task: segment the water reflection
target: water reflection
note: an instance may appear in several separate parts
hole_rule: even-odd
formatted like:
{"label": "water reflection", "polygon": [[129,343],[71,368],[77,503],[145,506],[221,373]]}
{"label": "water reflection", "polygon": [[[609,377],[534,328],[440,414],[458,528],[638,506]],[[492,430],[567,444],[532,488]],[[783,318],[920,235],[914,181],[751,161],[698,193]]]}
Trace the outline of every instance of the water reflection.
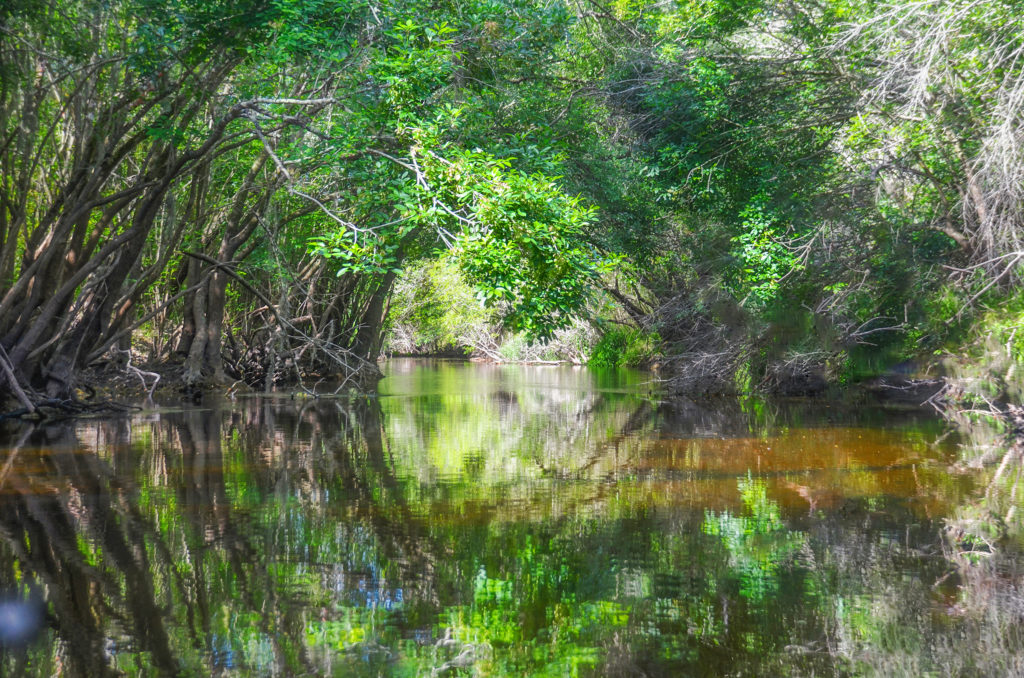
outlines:
{"label": "water reflection", "polygon": [[911,660],[924,672],[935,667],[930,648],[964,630],[957,581],[941,552],[940,520],[971,493],[971,478],[946,472],[953,452],[936,423],[919,415],[734,401],[660,404],[641,375],[561,368],[396,362],[376,398],[334,399],[251,398],[199,408],[161,409],[130,419],[9,431],[0,478],[0,589],[23,601],[45,600],[45,632],[33,644],[4,651],[3,669],[39,675],[608,675],[613,676],[862,674]]}

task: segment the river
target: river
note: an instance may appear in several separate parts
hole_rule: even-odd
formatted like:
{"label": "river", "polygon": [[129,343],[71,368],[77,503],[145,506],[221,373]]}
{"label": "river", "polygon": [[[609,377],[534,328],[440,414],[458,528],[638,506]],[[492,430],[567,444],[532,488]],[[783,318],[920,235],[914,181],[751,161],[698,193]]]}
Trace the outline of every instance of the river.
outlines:
{"label": "river", "polygon": [[970,613],[961,575],[948,558],[943,522],[977,494],[975,475],[955,465],[963,449],[930,412],[824,401],[664,400],[646,373],[568,367],[391,360],[376,397],[241,397],[193,407],[170,402],[124,417],[6,428],[0,435],[0,640],[4,671],[32,675],[645,676],[977,675],[981,663],[957,644],[994,642],[989,659],[1010,666],[1022,647],[1004,619]]}

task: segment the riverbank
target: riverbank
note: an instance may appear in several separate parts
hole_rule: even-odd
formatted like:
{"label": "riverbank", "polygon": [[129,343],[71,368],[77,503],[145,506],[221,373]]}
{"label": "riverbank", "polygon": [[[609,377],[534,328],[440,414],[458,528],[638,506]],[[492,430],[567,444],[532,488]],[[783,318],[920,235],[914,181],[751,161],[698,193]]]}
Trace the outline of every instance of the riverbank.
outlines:
{"label": "riverbank", "polygon": [[[983,367],[973,365],[969,374],[948,360],[920,370],[916,365],[906,365],[857,381],[845,383],[827,379],[823,373],[793,372],[786,379],[778,368],[773,379],[750,385],[737,378],[725,379],[703,372],[701,359],[669,359],[662,357],[645,366],[627,368],[647,375],[645,380],[663,400],[712,397],[817,398],[834,402],[891,404],[901,406],[924,407],[947,413],[952,420],[960,410],[989,411],[998,420],[1016,401],[1006,395],[1014,392],[1005,384],[987,377]],[[79,407],[88,412],[97,404],[143,401],[148,398],[169,399],[200,402],[209,394],[234,396],[246,393],[293,393],[311,396],[355,392],[374,392],[382,375],[381,367],[395,360],[463,362],[511,366],[585,366],[580,360],[508,359],[484,355],[466,356],[447,351],[390,357],[377,363],[374,374],[361,380],[328,374],[303,374],[301,380],[285,373],[269,390],[263,383],[252,384],[228,376],[224,381],[197,382],[186,380],[184,366],[181,362],[144,363],[136,360],[98,363],[83,372],[73,399],[43,402],[44,411],[48,406],[56,413],[69,414]],[[24,416],[27,412],[24,403],[12,398],[3,410],[10,417]],[[599,372],[621,368],[591,367]],[[47,399],[36,394],[39,403]],[[955,374],[935,374],[945,370]]]}

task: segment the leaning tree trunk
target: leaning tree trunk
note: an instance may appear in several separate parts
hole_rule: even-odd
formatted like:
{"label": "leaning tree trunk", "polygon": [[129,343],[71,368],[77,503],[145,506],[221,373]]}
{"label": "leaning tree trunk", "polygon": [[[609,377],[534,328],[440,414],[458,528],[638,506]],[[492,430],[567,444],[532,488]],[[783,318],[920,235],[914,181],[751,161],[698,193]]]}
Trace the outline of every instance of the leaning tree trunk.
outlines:
{"label": "leaning tree trunk", "polygon": [[[225,384],[228,380],[221,351],[227,295],[227,288],[230,277],[228,270],[232,270],[237,263],[234,259],[243,245],[249,240],[269,206],[270,199],[279,185],[280,176],[277,172],[266,178],[264,170],[269,156],[262,152],[250,169],[241,187],[236,194],[221,237],[216,259],[220,264],[199,289],[192,301],[192,307],[185,315],[187,324],[194,328],[184,369],[185,388],[194,389],[205,383]],[[261,177],[267,180],[262,184],[256,184]]]}
{"label": "leaning tree trunk", "polygon": [[376,362],[380,352],[383,335],[383,327],[388,301],[397,275],[393,272],[389,271],[384,277],[370,299],[362,316],[353,344],[353,352],[359,357],[371,363]]}

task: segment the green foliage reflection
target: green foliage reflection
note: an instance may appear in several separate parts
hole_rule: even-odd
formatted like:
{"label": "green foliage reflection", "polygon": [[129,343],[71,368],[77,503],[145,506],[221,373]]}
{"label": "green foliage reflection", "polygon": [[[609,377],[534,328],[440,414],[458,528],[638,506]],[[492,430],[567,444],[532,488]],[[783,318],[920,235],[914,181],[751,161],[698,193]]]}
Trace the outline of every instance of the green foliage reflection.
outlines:
{"label": "green foliage reflection", "polygon": [[790,531],[782,522],[778,504],[768,499],[766,486],[763,480],[753,479],[748,472],[747,478],[738,482],[744,508],[744,515],[733,515],[728,512],[718,514],[708,511],[703,526],[704,533],[720,538],[728,552],[731,566],[739,575],[741,582],[740,595],[754,603],[764,603],[769,597],[778,593],[779,585],[778,577],[780,565],[791,559],[795,552],[806,544],[806,537],[801,533]]}
{"label": "green foliage reflection", "polygon": [[[871,471],[855,460],[833,469],[842,455],[856,455],[868,429],[786,430],[773,407],[734,409],[735,421],[718,412],[659,410],[629,382],[575,368],[529,369],[487,365],[395,363],[392,381],[379,398],[246,399],[219,408],[166,410],[128,424],[94,421],[36,431],[15,454],[0,502],[0,584],[23,595],[41,588],[54,623],[23,660],[5,655],[3,668],[49,676],[60,663],[73,675],[299,675],[374,676],[476,675],[521,676],[688,675],[706,671],[763,675],[856,674],[861,668],[830,639],[898,661],[925,660],[928,644],[960,629],[958,619],[935,615],[933,583],[949,565],[939,556],[921,556],[935,545],[936,524],[902,503],[923,500],[940,515],[957,484],[929,467],[923,432],[876,432],[866,448],[872,456],[918,454],[910,494],[900,499],[891,480],[899,470]],[[812,513],[779,476],[728,471],[736,456],[771,444],[780,455],[792,441],[805,441],[777,463],[818,463],[820,485],[799,486],[804,494],[845,483],[845,504],[820,503]],[[692,437],[712,426],[722,437]]]}

